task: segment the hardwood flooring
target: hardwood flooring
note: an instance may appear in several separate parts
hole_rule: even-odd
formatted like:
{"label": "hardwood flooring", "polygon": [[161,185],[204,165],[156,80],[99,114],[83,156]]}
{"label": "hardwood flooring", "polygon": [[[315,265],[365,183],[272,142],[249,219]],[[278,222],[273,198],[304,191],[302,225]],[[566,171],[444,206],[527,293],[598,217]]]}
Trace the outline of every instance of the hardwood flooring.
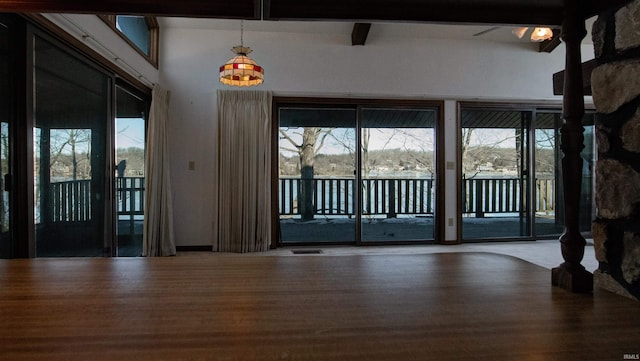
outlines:
{"label": "hardwood flooring", "polygon": [[0,360],[620,360],[640,353],[640,303],[597,289],[593,295],[576,295],[550,286],[551,271],[513,257],[486,253],[440,253],[415,255],[260,257],[218,254],[149,259],[62,259],[0,260]]}

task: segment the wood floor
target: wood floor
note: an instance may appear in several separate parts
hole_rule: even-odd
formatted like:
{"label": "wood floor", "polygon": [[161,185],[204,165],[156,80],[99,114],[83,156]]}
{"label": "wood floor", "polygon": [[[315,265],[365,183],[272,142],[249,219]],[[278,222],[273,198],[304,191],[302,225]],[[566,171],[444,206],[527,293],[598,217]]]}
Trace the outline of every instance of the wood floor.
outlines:
{"label": "wood floor", "polygon": [[640,353],[640,303],[598,289],[593,295],[576,295],[550,286],[551,271],[509,256],[486,253],[449,253],[412,255],[262,257],[209,254],[153,259],[48,259],[0,261],[0,360],[493,360],[617,360]]}

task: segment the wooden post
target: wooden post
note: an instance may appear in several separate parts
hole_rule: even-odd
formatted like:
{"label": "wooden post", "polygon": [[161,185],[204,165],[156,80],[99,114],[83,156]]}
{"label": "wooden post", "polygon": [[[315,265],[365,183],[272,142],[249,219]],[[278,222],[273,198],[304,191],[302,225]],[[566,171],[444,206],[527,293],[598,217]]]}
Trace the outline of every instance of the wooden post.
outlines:
{"label": "wooden post", "polygon": [[389,212],[388,210],[387,218],[395,218],[397,217],[397,213],[396,192],[396,180],[394,179],[389,179],[388,200]]}
{"label": "wooden post", "polygon": [[476,186],[475,191],[476,189],[475,197],[476,199],[475,204],[476,208],[475,210],[476,214],[476,218],[483,218],[484,216],[485,204],[483,200],[484,194],[484,181],[481,179],[475,179],[474,182]]}
{"label": "wooden post", "polygon": [[582,164],[580,153],[584,147],[584,139],[582,121],[584,113],[583,83],[582,75],[580,43],[586,34],[585,23],[580,11],[580,0],[565,0],[565,15],[562,28],[562,37],[566,47],[566,62],[563,101],[563,124],[561,128],[562,148],[564,155],[562,161],[564,197],[565,229],[560,238],[562,256],[565,262],[552,270],[552,284],[573,292],[591,292],[593,288],[593,275],[580,264],[583,258],[586,242],[579,229]]}

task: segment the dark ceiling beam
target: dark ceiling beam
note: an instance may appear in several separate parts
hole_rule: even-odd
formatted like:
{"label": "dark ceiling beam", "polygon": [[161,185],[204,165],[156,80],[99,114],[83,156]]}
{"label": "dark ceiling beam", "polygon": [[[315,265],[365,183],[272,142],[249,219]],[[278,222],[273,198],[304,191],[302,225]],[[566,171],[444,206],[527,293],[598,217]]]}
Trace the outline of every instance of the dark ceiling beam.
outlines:
{"label": "dark ceiling beam", "polygon": [[[369,22],[374,20],[389,21],[403,21],[511,25],[561,25],[565,0],[375,0],[363,5],[362,0],[214,0],[102,0],[98,1],[76,0],[0,0],[0,12],[45,13],[136,14],[144,15],[244,19],[261,19],[263,10],[265,20],[344,20],[362,22]],[[586,17],[625,5],[632,0],[581,0],[581,14]]]}
{"label": "dark ceiling beam", "polygon": [[365,45],[367,37],[371,27],[371,23],[355,23],[352,32],[351,36],[352,42],[352,46],[361,45]]}
{"label": "dark ceiling beam", "polygon": [[[596,61],[597,60],[593,59],[582,63],[583,83],[583,94],[587,96],[592,95],[591,84],[591,74],[597,65]],[[554,95],[563,95],[564,89],[564,82],[565,72],[564,70],[553,74],[553,91]]]}
{"label": "dark ceiling beam", "polygon": [[436,22],[453,23],[527,25],[543,24],[550,25],[562,25],[563,1],[556,1],[552,0],[543,2],[494,0],[490,1],[466,0],[381,0],[368,3],[364,7],[361,0],[327,0],[323,1],[309,0],[264,0],[264,18],[268,20],[330,20],[397,21]]}
{"label": "dark ceiling beam", "polygon": [[0,12],[43,13],[74,13],[152,15],[161,16],[180,16],[237,19],[261,19],[261,0],[174,0],[102,0],[98,1],[76,0],[0,0]]}
{"label": "dark ceiling beam", "polygon": [[561,40],[560,36],[561,32],[561,29],[557,28],[553,28],[555,29],[552,29],[553,33],[553,37],[551,39],[541,42],[539,46],[539,52],[545,52],[550,53],[554,50],[561,44]]}

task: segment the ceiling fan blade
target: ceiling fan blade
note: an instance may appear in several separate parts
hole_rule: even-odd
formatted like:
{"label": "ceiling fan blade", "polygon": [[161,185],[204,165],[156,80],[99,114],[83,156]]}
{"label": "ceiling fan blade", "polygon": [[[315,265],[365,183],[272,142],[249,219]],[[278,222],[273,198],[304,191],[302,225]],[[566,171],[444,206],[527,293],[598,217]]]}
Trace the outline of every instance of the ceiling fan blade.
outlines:
{"label": "ceiling fan blade", "polygon": [[492,27],[487,29],[474,34],[472,35],[475,36],[480,36],[495,30],[499,29],[501,27]]}

